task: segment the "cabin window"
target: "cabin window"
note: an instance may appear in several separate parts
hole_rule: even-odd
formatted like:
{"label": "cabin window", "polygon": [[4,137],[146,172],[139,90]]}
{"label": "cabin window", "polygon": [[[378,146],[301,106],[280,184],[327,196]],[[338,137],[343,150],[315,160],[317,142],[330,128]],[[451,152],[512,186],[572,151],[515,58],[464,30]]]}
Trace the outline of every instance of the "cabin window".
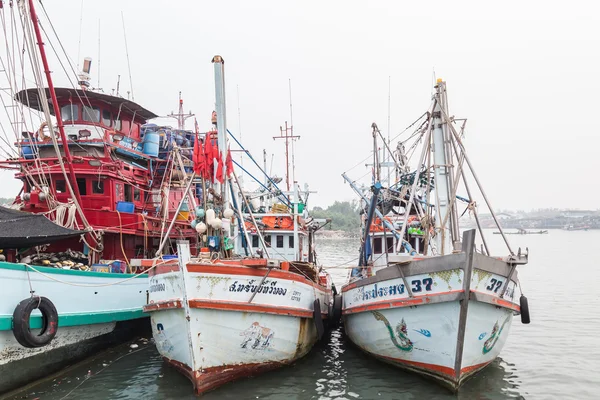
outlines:
{"label": "cabin window", "polygon": [[277,235],[276,238],[276,247],[279,248],[283,248],[284,246],[284,239],[283,235]]}
{"label": "cabin window", "polygon": [[121,120],[119,119],[115,119],[114,124],[115,130],[117,131],[121,131],[122,123],[121,125]]}
{"label": "cabin window", "polygon": [[376,254],[381,254],[382,252],[382,238],[380,237],[375,237],[373,240],[373,253]]}
{"label": "cabin window", "polygon": [[271,247],[271,235],[264,235],[264,240],[267,247]]}
{"label": "cabin window", "polygon": [[109,127],[113,125],[111,125],[112,116],[111,112],[108,110],[103,110],[102,113],[102,124]]}
{"label": "cabin window", "polygon": [[121,129],[120,129],[122,132],[129,133],[129,132],[131,125],[130,121],[126,120],[122,120],[121,123]]}
{"label": "cabin window", "polygon": [[87,194],[86,185],[86,179],[84,178],[77,178],[77,180],[76,180],[80,195],[85,195]]}
{"label": "cabin window", "polygon": [[57,180],[55,183],[55,189],[57,193],[65,193],[66,191],[66,185],[65,180]]}
{"label": "cabin window", "polygon": [[132,187],[129,185],[125,185],[124,197],[124,201],[127,202],[132,202]]}
{"label": "cabin window", "polygon": [[135,187],[134,186],[133,193],[133,200],[139,202],[141,199],[141,193],[139,188]]}
{"label": "cabin window", "polygon": [[252,247],[254,248],[258,248],[259,246],[259,237],[256,235],[252,235]]}
{"label": "cabin window", "polygon": [[83,105],[83,120],[85,121],[99,123],[100,121],[100,110],[98,107],[94,106],[91,107]]}
{"label": "cabin window", "polygon": [[294,236],[289,236],[288,239],[288,244],[290,249],[293,249],[294,247]]}
{"label": "cabin window", "polygon": [[392,237],[388,237],[386,238],[387,246],[387,252],[390,253],[394,253],[394,238]]}
{"label": "cabin window", "polygon": [[78,105],[73,104],[69,104],[64,106],[61,108],[61,117],[62,121],[77,121],[79,118],[79,109]]}
{"label": "cabin window", "polygon": [[95,180],[93,181],[92,182],[92,193],[95,194],[104,194],[104,181],[99,180]]}

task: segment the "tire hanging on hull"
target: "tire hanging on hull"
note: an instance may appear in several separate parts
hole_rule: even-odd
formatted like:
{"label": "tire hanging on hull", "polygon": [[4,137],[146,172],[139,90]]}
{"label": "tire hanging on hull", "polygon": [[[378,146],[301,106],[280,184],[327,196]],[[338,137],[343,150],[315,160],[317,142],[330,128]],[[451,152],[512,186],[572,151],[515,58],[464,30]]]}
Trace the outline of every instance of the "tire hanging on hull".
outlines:
{"label": "tire hanging on hull", "polygon": [[[31,348],[43,347],[52,341],[57,333],[58,325],[58,314],[54,305],[47,297],[35,296],[23,300],[18,304],[13,313],[13,333],[17,341],[24,347]],[[30,321],[31,312],[35,309],[39,309],[42,315],[42,328],[38,334],[31,332]]]}
{"label": "tire hanging on hull", "polygon": [[325,331],[321,312],[320,301],[319,299],[315,299],[313,306],[313,317],[317,333],[317,339],[320,341]]}

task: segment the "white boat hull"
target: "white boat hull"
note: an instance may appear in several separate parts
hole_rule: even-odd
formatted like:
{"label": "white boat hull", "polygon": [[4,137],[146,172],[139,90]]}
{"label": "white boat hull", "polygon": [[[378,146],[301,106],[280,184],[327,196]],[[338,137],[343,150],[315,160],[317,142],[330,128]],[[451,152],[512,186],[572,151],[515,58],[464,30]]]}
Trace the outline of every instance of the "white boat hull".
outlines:
{"label": "white boat hull", "polygon": [[[322,306],[321,319],[326,318],[331,291],[295,273],[273,269],[263,283],[259,285],[266,272],[267,268],[205,263],[191,263],[186,265],[185,279],[178,266],[171,271],[158,269],[151,278],[151,286],[157,289],[150,294],[150,302],[145,309],[151,313],[151,323],[154,337],[158,351],[169,364],[173,365],[192,381],[196,393],[200,394],[239,378],[253,375],[291,363],[308,353],[317,340],[318,334],[313,315],[313,305],[316,298]],[[255,297],[249,301],[255,291]]]}
{"label": "white boat hull", "polygon": [[[52,373],[74,361],[85,357],[101,349],[107,345],[127,338],[130,334],[143,327],[146,316],[143,312],[143,306],[146,302],[148,283],[147,277],[140,277],[121,282],[132,275],[63,270],[52,268],[34,267],[39,273],[30,269],[28,274],[25,265],[1,262],[0,267],[0,280],[4,286],[0,294],[0,393],[15,388]],[[23,347],[15,338],[13,331],[13,313],[19,302],[30,297],[30,285],[34,291],[34,295],[48,298],[54,305],[58,313],[58,327],[56,335],[46,346],[34,348]],[[40,311],[33,310],[30,322],[32,330],[42,326]]]}
{"label": "white boat hull", "polygon": [[[465,380],[494,360],[503,348],[509,332],[514,315],[520,312],[515,274],[509,283],[505,294],[501,298],[502,289],[511,268],[507,263],[478,254],[473,256],[473,269],[466,267],[468,256],[461,254],[437,257],[413,262],[405,266],[390,266],[377,272],[375,276],[348,285],[343,288],[343,315],[346,332],[351,341],[364,351],[384,361],[438,380],[453,390],[457,390]],[[411,286],[413,297],[409,295],[404,282]],[[399,274],[399,268],[406,272],[404,281]],[[465,270],[470,281],[468,285],[464,282]],[[425,273],[413,274],[420,271]]]}

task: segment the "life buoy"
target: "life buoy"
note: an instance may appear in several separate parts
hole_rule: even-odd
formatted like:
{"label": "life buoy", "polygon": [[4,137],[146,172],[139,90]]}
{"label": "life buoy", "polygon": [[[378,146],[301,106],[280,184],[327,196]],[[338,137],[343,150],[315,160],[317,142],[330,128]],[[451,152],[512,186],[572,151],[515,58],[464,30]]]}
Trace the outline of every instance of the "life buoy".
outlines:
{"label": "life buoy", "polygon": [[[51,342],[57,333],[58,325],[58,316],[57,311],[53,303],[47,297],[34,296],[21,301],[14,310],[13,317],[13,333],[16,339],[22,346],[30,348],[35,348],[44,346]],[[39,309],[42,315],[42,328],[38,334],[32,333],[30,327],[30,320],[31,312],[35,309]]]}
{"label": "life buoy", "polygon": [[51,135],[45,135],[44,130],[48,125],[47,121],[43,121],[40,126],[37,132],[37,136],[41,141],[46,142],[51,141],[52,138]]}

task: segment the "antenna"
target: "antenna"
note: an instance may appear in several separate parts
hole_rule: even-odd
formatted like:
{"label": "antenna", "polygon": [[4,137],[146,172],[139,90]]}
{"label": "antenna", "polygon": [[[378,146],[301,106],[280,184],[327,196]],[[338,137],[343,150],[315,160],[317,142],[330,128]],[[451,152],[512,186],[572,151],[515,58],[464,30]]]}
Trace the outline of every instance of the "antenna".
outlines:
{"label": "antenna", "polygon": [[80,16],[79,35],[78,47],[77,60],[78,62],[77,67],[78,72],[79,70],[80,48],[81,46],[82,29],[83,11],[83,4],[84,2],[85,1],[81,0],[80,12]]}
{"label": "antenna", "polygon": [[293,136],[293,129],[290,125],[288,128],[288,123],[289,122],[285,121],[285,129],[280,126],[280,136],[274,136],[273,139],[285,139],[285,143],[286,167],[286,179],[287,191],[290,192],[289,169],[289,142],[291,139],[292,143],[294,139],[299,139],[301,136]]}
{"label": "antenna", "polygon": [[120,80],[120,75],[118,75],[117,85],[116,90],[116,96],[119,96]]}
{"label": "antenna", "polygon": [[[240,142],[242,142],[242,136],[241,119],[240,100],[239,89],[239,85],[236,85],[237,93],[237,98],[238,118],[238,133],[240,138]],[[240,154],[240,164],[242,168],[240,175],[241,178],[243,175],[243,158],[244,160],[243,154]]]}
{"label": "antenna", "polygon": [[166,116],[171,117],[177,119],[178,123],[178,129],[183,130],[185,129],[185,123],[186,119],[190,118],[196,115],[191,112],[191,110],[188,114],[184,114],[183,101],[181,94],[181,90],[179,93],[179,107],[177,115],[172,112],[172,113]]}
{"label": "antenna", "polygon": [[100,90],[100,65],[101,45],[101,29],[100,18],[98,21],[98,66],[97,71],[98,69],[97,76],[97,90]]}
{"label": "antenna", "polygon": [[[387,131],[387,135],[388,149],[390,145],[390,131],[391,109],[391,76],[389,76],[388,79],[388,112]],[[388,165],[387,170],[387,185],[389,188],[390,184],[390,170]],[[386,161],[390,161],[391,156],[388,151],[387,153]]]}
{"label": "antenna", "polygon": [[130,82],[131,99],[133,102],[134,98],[133,85],[132,80],[130,64],[128,49],[126,34],[124,17],[123,12],[121,12],[123,29],[126,52],[126,55],[128,67],[129,78]]}
{"label": "antenna", "polygon": [[[291,79],[290,77],[288,81],[289,85],[289,92],[290,114],[290,123],[292,131],[293,133],[293,117],[292,98],[292,94]],[[292,182],[295,186],[296,179],[295,176],[295,155],[294,142],[292,139]]]}

